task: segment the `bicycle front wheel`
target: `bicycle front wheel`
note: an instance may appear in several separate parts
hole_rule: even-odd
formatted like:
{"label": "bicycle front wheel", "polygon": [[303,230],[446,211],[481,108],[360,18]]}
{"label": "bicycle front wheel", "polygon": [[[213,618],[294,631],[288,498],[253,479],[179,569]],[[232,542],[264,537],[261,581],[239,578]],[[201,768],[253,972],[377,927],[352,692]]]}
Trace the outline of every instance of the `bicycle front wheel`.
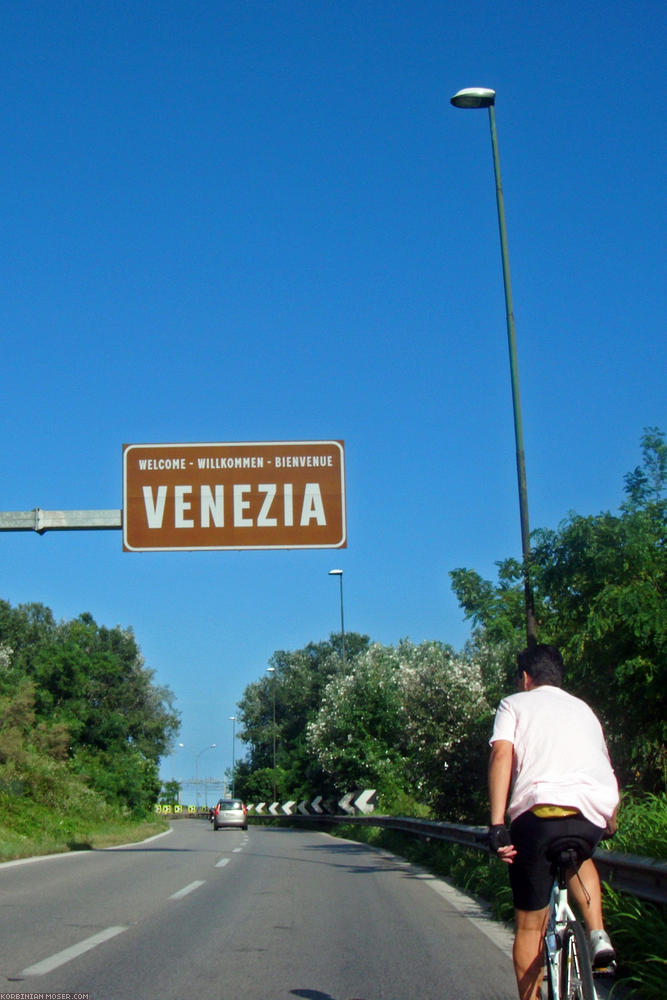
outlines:
{"label": "bicycle front wheel", "polygon": [[581,924],[576,921],[568,921],[563,938],[561,966],[560,995],[560,1000],[596,1000],[590,956],[584,930]]}

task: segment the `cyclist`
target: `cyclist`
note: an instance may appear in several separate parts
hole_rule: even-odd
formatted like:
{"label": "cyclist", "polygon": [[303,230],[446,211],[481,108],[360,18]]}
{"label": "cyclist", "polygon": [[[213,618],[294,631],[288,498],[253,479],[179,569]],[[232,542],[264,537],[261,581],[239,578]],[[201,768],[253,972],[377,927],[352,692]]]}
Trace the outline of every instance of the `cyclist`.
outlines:
{"label": "cyclist", "polygon": [[[492,850],[508,865],[516,922],[513,958],[520,1000],[536,1000],[541,986],[543,961],[542,943],[548,916],[548,906],[553,877],[547,854],[549,846],[557,837],[573,836],[588,843],[591,855],[602,835],[615,832],[618,788],[599,721],[586,703],[561,690],[563,662],[557,647],[538,644],[519,653],[517,677],[519,692],[502,700],[495,715],[489,769],[490,820],[489,837]],[[600,880],[592,858],[587,859],[567,885],[581,911],[588,931],[591,955],[594,967],[606,967],[614,960],[614,951],[603,924]],[[511,824],[509,834],[505,827],[506,811]]]}

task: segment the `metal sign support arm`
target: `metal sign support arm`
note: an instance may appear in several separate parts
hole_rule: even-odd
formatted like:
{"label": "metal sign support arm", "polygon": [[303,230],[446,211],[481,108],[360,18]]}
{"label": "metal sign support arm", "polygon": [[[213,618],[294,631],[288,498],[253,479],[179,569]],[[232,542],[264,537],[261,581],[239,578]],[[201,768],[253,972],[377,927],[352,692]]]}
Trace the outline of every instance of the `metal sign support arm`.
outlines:
{"label": "metal sign support arm", "polygon": [[29,511],[0,511],[0,531],[34,531],[41,535],[50,530],[120,530],[122,526],[122,510],[44,510],[37,507]]}

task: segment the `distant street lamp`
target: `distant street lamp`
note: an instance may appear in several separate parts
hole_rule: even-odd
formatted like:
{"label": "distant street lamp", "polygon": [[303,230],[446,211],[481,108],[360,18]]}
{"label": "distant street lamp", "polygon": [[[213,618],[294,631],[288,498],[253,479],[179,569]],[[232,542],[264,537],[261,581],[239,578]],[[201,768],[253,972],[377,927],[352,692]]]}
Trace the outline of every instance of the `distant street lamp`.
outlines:
{"label": "distant street lamp", "polygon": [[276,769],[276,710],[275,687],[275,667],[267,667],[267,671],[272,675],[272,695],[273,717],[272,733],[273,737],[273,801],[277,802]]}
{"label": "distant street lamp", "polygon": [[198,768],[199,758],[206,752],[211,749],[216,748],[217,745],[215,743],[207,746],[197,753],[196,754],[188,748],[183,743],[179,743],[178,746],[195,755],[195,786],[196,804],[197,810],[199,807],[199,781]]}
{"label": "distant street lamp", "polygon": [[502,188],[494,107],[496,91],[485,88],[466,88],[455,94],[450,101],[454,107],[466,109],[488,108],[495,179],[506,310],[506,316],[511,376],[521,531],[525,606],[526,638],[529,647],[537,642],[537,633],[530,573],[531,551],[526,477],[516,343],[503,193]]}
{"label": "distant street lamp", "polygon": [[236,716],[234,715],[229,717],[233,724],[232,729],[232,769],[231,792],[232,799],[234,797],[235,787],[235,728]]}
{"label": "distant street lamp", "polygon": [[345,671],[346,665],[345,631],[344,624],[343,586],[343,569],[332,569],[328,574],[332,576],[338,576],[340,583],[340,607],[341,629],[342,653],[342,665],[343,671]]}

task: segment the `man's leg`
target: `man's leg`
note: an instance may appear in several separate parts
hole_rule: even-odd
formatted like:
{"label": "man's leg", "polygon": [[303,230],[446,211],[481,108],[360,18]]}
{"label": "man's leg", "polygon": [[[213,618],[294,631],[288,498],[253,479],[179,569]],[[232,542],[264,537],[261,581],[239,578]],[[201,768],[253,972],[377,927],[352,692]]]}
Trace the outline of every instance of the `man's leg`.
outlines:
{"label": "man's leg", "polygon": [[604,928],[602,912],[602,901],[601,886],[598,872],[593,860],[589,859],[582,863],[577,874],[571,876],[568,882],[568,891],[576,903],[589,932]]}
{"label": "man's leg", "polygon": [[543,976],[544,955],[543,950],[543,940],[548,918],[548,906],[543,909],[534,911],[515,910],[516,931],[513,949],[513,960],[520,1000],[538,1000]]}
{"label": "man's leg", "polygon": [[602,896],[599,876],[593,860],[589,859],[582,864],[578,873],[581,879],[575,875],[568,880],[568,889],[584,920],[589,936],[589,948],[591,960],[594,968],[606,968],[615,960],[615,950],[604,928],[602,909]]}

